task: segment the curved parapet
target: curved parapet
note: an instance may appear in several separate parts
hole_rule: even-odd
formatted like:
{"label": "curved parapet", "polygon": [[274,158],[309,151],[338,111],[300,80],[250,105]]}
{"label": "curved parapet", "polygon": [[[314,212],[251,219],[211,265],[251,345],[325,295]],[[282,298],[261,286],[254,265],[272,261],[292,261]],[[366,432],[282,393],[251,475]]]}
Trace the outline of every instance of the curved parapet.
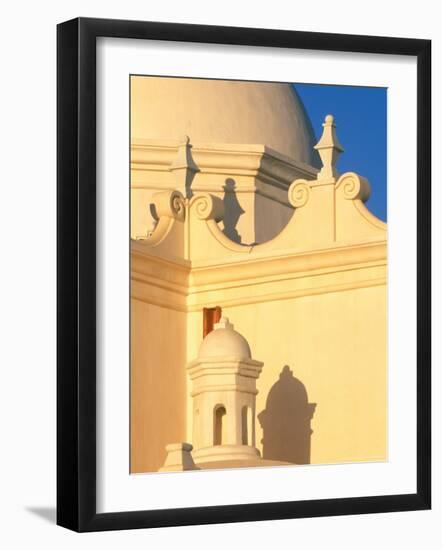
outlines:
{"label": "curved parapet", "polygon": [[[371,213],[364,205],[370,194],[370,185],[366,179],[350,172],[342,175],[337,181],[328,182],[300,180],[295,181],[289,189],[289,199],[295,210],[294,214],[284,229],[274,239],[258,245],[242,245],[232,241],[223,233],[213,216],[206,219],[190,212],[191,241],[190,246],[192,260],[209,260],[233,255],[251,255],[284,251],[302,252],[339,246],[360,244],[370,242],[386,241],[387,225]],[[193,200],[198,201],[197,195]]]}
{"label": "curved parapet", "polygon": [[224,202],[218,197],[209,193],[201,193],[195,195],[189,202],[188,212],[189,220],[188,259],[207,259],[218,258],[236,253],[249,252],[252,247],[242,245],[233,241],[223,233],[218,223],[223,220],[224,214]]}
{"label": "curved parapet", "polygon": [[[288,199],[295,211],[285,228],[273,239],[257,245],[245,246],[232,242],[220,229],[214,216],[204,219],[206,227],[190,225],[194,228],[190,237],[199,244],[193,248],[192,258],[199,260],[208,260],[232,254],[244,254],[251,255],[291,250],[296,253],[339,246],[352,245],[386,240],[386,224],[374,216],[364,205],[371,192],[370,185],[367,179],[353,172],[349,172],[339,175],[336,169],[337,158],[344,150],[337,137],[333,116],[327,115],[323,124],[324,132],[316,147],[320,154],[323,165],[315,180],[298,179],[293,182],[288,191]],[[207,201],[210,199],[194,197],[193,201]]]}
{"label": "curved parapet", "polygon": [[278,253],[289,251],[296,253],[344,246],[386,241],[386,224],[374,216],[364,205],[370,194],[370,185],[367,179],[353,172],[338,175],[335,164],[343,149],[336,136],[333,118],[329,114],[324,121],[324,133],[317,145],[324,166],[315,180],[296,179],[288,189],[288,202],[294,207],[294,214],[281,232],[274,238],[261,244],[243,245],[233,241],[223,232],[219,223],[223,220],[225,204],[220,197],[210,193],[197,193],[190,199],[185,199],[178,191],[155,194],[154,203],[159,220],[151,237],[145,240],[146,244],[157,248],[161,246],[161,253],[171,252],[191,261],[208,262],[229,258],[233,261],[256,255]]}
{"label": "curved parapet", "polygon": [[353,201],[354,208],[359,212],[357,213],[367,221],[370,224],[374,227],[384,232],[388,231],[387,230],[387,223],[381,220],[376,216],[365,206],[363,202],[358,200]]}
{"label": "curved parapet", "polygon": [[386,239],[387,224],[380,220],[370,212],[364,203],[367,201],[371,193],[370,185],[367,179],[353,172],[349,172],[340,176],[336,183],[335,210],[336,208],[335,223],[335,233],[337,241],[364,241],[376,239],[381,240]]}

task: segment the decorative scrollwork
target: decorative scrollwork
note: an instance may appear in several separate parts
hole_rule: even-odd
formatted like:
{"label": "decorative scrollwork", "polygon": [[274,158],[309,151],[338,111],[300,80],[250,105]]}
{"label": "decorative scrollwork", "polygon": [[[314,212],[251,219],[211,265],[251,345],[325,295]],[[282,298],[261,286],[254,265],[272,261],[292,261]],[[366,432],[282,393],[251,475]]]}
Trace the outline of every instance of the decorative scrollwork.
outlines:
{"label": "decorative scrollwork", "polygon": [[154,194],[153,199],[153,203],[155,207],[156,214],[158,218],[165,217],[174,218],[180,220],[184,220],[185,212],[185,200],[182,194],[178,191],[174,190],[175,191],[165,191]]}
{"label": "decorative scrollwork", "polygon": [[223,201],[219,198],[210,194],[206,193],[204,194],[196,195],[191,202],[191,207],[193,207],[197,217],[202,220],[206,220],[213,219],[218,222],[222,220],[224,215],[224,205]]}
{"label": "decorative scrollwork", "polygon": [[291,185],[289,189],[288,196],[290,202],[295,208],[299,208],[305,206],[309,199],[310,195],[310,187],[307,180],[295,180]]}
{"label": "decorative scrollwork", "polygon": [[184,197],[180,193],[175,191],[172,195],[171,200],[171,209],[175,214],[178,219],[184,219],[185,211]]}
{"label": "decorative scrollwork", "polygon": [[361,176],[353,172],[349,172],[342,175],[339,179],[336,185],[336,189],[342,189],[342,192],[345,199],[352,200],[358,199],[364,202],[369,198],[371,190],[368,180]]}

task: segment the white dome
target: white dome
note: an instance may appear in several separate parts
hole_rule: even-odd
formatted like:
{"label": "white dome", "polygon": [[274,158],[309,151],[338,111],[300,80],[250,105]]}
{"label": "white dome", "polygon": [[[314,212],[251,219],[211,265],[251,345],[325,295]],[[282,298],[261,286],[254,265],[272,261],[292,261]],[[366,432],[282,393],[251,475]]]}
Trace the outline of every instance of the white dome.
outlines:
{"label": "white dome", "polygon": [[188,135],[192,143],[264,144],[294,160],[318,166],[318,157],[313,148],[315,140],[311,124],[299,97],[291,84],[241,81],[139,76],[133,76],[131,80],[131,134],[134,139],[181,140],[184,135]]}
{"label": "white dome", "polygon": [[233,326],[227,318],[221,318],[220,322],[214,325],[214,330],[209,333],[204,339],[200,347],[199,354],[199,360],[210,358],[223,357],[234,357],[239,360],[246,360],[251,359],[251,351],[248,342],[243,336],[233,329]]}

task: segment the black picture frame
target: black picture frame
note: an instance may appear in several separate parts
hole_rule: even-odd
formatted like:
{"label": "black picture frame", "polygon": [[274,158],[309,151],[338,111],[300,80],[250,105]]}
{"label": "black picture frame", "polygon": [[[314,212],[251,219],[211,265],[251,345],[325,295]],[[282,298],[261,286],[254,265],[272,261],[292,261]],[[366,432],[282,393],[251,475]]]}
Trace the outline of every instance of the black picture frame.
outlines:
{"label": "black picture frame", "polygon": [[[57,33],[57,182],[57,439],[57,523],[76,532],[281,519],[430,509],[431,504],[431,374],[430,370],[431,244],[431,40],[330,34],[277,30],[82,18],[58,24]],[[417,493],[366,497],[234,505],[108,513],[96,513],[96,252],[96,37],[109,37],[271,47],[413,56],[417,58],[417,392]]]}

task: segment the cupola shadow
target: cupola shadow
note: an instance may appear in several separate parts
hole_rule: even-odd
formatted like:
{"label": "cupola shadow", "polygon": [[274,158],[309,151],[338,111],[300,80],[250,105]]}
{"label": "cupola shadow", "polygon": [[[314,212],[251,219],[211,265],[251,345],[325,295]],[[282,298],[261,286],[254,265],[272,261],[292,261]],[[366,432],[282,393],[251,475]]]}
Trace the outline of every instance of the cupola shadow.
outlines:
{"label": "cupola shadow", "polygon": [[285,365],[279,376],[279,380],[272,386],[266,401],[266,408],[257,416],[263,430],[263,459],[275,460],[299,464],[309,464],[311,453],[311,422],[317,403],[308,403],[308,396],[304,384],[294,376],[289,366]]}

